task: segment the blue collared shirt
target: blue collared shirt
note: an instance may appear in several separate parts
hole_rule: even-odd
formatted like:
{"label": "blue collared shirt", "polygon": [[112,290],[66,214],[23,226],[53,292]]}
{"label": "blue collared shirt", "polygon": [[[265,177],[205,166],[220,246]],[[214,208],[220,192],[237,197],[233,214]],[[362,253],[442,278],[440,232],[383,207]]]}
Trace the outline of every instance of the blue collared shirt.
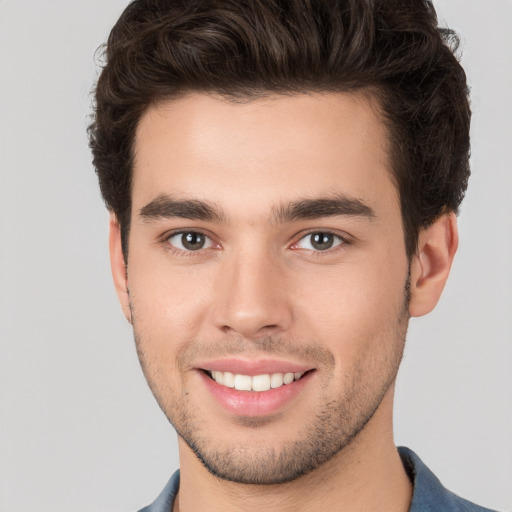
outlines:
{"label": "blue collared shirt", "polygon": [[[438,479],[412,450],[401,446],[398,450],[407,473],[413,485],[413,495],[409,512],[496,512],[489,509],[481,507],[461,498],[444,488]],[[173,504],[179,488],[180,471],[176,471],[171,478],[161,493],[151,505],[140,510],[139,512],[171,512]]]}

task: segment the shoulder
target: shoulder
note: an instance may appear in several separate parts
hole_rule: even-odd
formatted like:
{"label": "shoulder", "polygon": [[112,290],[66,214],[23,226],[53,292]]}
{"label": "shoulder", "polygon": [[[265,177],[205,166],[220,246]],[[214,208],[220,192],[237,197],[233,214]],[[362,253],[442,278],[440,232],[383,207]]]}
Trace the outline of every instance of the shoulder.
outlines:
{"label": "shoulder", "polygon": [[404,447],[399,447],[398,450],[405,468],[414,487],[413,496],[410,509],[410,512],[495,512],[490,509],[479,506],[464,499],[444,488],[439,480],[412,450]]}
{"label": "shoulder", "polygon": [[178,492],[180,479],[180,474],[178,469],[172,476],[162,491],[153,503],[142,509],[138,512],[168,512],[172,510],[175,498]]}
{"label": "shoulder", "polygon": [[[399,446],[398,450],[405,469],[414,487],[411,505],[409,512],[497,512],[490,509],[479,506],[460,497],[445,488],[438,479],[412,450]],[[180,474],[176,470],[160,494],[152,504],[140,510],[139,512],[170,512],[179,488]]]}

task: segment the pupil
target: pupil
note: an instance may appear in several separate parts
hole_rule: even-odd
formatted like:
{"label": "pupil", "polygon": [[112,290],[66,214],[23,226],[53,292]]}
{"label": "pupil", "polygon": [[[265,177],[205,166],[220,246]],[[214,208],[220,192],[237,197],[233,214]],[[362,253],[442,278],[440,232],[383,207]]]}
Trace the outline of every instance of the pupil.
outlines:
{"label": "pupil", "polygon": [[312,236],[312,244],[316,249],[321,250],[326,250],[331,248],[333,244],[334,240],[333,239],[333,235],[328,233],[317,233]]}
{"label": "pupil", "polygon": [[189,250],[196,250],[200,249],[204,246],[205,240],[205,236],[199,233],[187,233],[182,235],[182,243],[185,248]]}

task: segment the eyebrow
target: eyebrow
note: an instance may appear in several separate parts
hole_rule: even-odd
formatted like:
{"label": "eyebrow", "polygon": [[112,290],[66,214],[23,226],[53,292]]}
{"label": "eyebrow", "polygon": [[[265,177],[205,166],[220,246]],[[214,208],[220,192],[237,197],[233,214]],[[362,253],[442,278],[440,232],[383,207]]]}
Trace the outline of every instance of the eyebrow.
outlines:
{"label": "eyebrow", "polygon": [[[299,220],[308,220],[338,216],[350,216],[361,217],[373,220],[376,215],[372,208],[359,199],[339,194],[331,197],[319,198],[308,198],[277,206],[272,209],[271,222],[279,224]],[[140,209],[139,216],[145,221],[149,221],[173,218],[181,218],[193,220],[224,222],[228,216],[214,203],[202,200],[191,199],[187,200],[180,200],[164,194],[159,196]]]}
{"label": "eyebrow", "polygon": [[214,221],[220,222],[225,220],[225,216],[220,209],[215,206],[215,204],[206,201],[198,200],[178,200],[164,194],[159,196],[146,205],[140,210],[139,215],[144,221],[148,221],[175,218],[181,218],[193,220]]}
{"label": "eyebrow", "polygon": [[273,215],[273,222],[282,223],[297,220],[319,219],[324,217],[345,216],[363,217],[372,220],[376,217],[374,210],[360,199],[354,198],[342,194],[338,194],[332,197],[323,198],[305,199],[292,202],[287,205],[281,206],[274,208]]}

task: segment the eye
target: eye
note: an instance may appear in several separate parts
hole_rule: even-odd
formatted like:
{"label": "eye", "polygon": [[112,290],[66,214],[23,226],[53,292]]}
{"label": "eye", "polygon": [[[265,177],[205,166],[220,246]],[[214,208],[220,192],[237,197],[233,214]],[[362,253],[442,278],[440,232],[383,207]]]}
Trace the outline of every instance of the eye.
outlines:
{"label": "eye", "polygon": [[294,248],[316,251],[325,251],[341,245],[345,242],[341,236],[328,232],[314,232],[308,234],[300,239],[294,246]]}
{"label": "eye", "polygon": [[210,248],[215,246],[214,242],[208,237],[202,233],[191,231],[181,232],[175,233],[167,238],[166,241],[174,248],[183,251],[198,251],[202,249]]}

